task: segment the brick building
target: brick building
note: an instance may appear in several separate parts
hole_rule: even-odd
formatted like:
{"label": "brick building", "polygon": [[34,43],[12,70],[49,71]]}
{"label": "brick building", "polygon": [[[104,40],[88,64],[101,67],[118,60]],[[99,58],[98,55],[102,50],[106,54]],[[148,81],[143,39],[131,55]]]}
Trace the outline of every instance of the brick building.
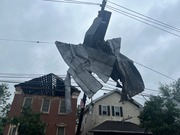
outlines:
{"label": "brick building", "polygon": [[[62,79],[57,76],[53,74],[49,74],[47,75],[33,79],[29,81],[15,85],[15,95],[12,104],[11,109],[9,113],[9,117],[18,116],[20,115],[22,107],[25,106],[31,106],[33,112],[40,112],[41,114],[41,118],[46,124],[46,135],[71,135],[75,134],[76,118],[76,111],[77,99],[79,95],[80,91],[74,87],[71,87],[71,106],[72,112],[66,114],[65,97],[65,88],[63,79]],[[4,135],[18,135],[16,126],[11,125],[7,125],[4,131]]]}

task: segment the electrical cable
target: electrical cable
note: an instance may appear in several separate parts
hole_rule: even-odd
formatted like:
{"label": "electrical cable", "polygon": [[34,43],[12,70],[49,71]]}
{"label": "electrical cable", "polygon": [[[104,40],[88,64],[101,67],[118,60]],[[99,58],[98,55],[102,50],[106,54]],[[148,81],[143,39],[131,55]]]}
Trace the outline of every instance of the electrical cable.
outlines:
{"label": "electrical cable", "polygon": [[118,4],[110,1],[108,0],[108,3],[110,3],[115,5],[119,7],[134,13],[149,19],[154,21],[155,22],[156,22],[164,26],[174,30],[178,32],[180,32],[180,29],[175,27],[163,22],[148,16],[147,16],[135,11],[125,7]]}
{"label": "electrical cable", "polygon": [[111,10],[126,16],[135,20],[143,23],[155,28],[168,33],[173,35],[177,37],[180,37],[180,35],[174,33],[159,27],[149,23],[136,18],[136,17],[129,15],[126,13],[124,13],[118,9],[113,7],[107,6],[107,8]]}
{"label": "electrical cable", "polygon": [[[22,79],[26,78],[30,78],[32,79],[34,78],[38,78],[45,75],[46,74],[26,74],[10,73],[0,73],[0,78],[11,78],[9,79],[14,78],[24,78]],[[115,89],[118,88],[114,85],[110,83],[105,83],[101,80],[97,80],[100,81],[102,84],[103,82],[103,87],[110,89]],[[23,83],[22,81],[18,80],[19,81],[15,80],[0,80],[0,82],[11,83]],[[144,89],[147,90],[152,91],[159,92],[158,90],[147,88]],[[66,75],[56,75],[61,78],[65,78]],[[35,84],[39,82],[38,80],[38,82],[36,81],[31,82],[33,81],[30,82],[33,84]],[[72,78],[72,83],[73,83],[77,84],[76,83]],[[111,82],[116,83],[112,80],[109,80],[109,82]],[[96,78],[100,79],[98,77],[94,77]],[[26,76],[23,76],[24,75]]]}
{"label": "electrical cable", "polygon": [[180,32],[180,31],[176,30],[175,30],[172,28],[165,25],[165,27],[163,24],[156,22],[153,21],[139,16],[135,15],[131,13],[129,13],[125,11],[115,8],[111,6],[106,5],[108,6],[107,7],[113,8],[121,12],[132,16],[136,18],[138,18],[142,20],[144,20],[148,22],[151,22],[152,23],[166,28],[177,32]]}
{"label": "electrical cable", "polygon": [[44,0],[42,1],[54,2],[67,3],[77,4],[81,4],[94,5],[102,5],[98,3],[87,2],[74,0]]}
{"label": "electrical cable", "polygon": [[149,101],[145,98],[145,96],[141,94],[145,101]]}
{"label": "electrical cable", "polygon": [[41,44],[39,43],[44,44],[55,44],[55,42],[41,41],[25,40],[21,40],[13,39],[9,39],[3,38],[5,39],[1,38],[0,39],[1,41],[5,41],[16,42],[21,42],[32,43],[36,43]]}
{"label": "electrical cable", "polygon": [[175,79],[168,76],[162,73],[160,73],[160,72],[153,69],[144,65],[139,63],[135,61],[132,61],[135,63],[139,65],[152,71],[165,77],[174,81],[177,81]]}

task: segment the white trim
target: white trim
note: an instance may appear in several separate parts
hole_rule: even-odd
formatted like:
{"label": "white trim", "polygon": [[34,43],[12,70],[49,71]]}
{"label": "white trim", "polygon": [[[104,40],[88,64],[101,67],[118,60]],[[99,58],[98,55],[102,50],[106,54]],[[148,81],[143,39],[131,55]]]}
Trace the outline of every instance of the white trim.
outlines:
{"label": "white trim", "polygon": [[18,127],[15,125],[11,125],[9,126],[8,135],[12,135],[13,131],[13,128],[16,128],[15,135],[19,135],[18,134],[17,130],[18,132]]}
{"label": "white trim", "polygon": [[60,112],[61,106],[61,101],[65,101],[65,99],[63,97],[61,100],[60,98],[59,105],[58,114],[61,114],[66,115],[66,109],[65,112]]}
{"label": "white trim", "polygon": [[[51,102],[51,99],[44,97],[41,103],[41,107],[40,112],[47,114],[49,114],[50,110]],[[48,110],[47,112],[46,112],[42,110],[43,108],[44,101],[45,99],[50,101],[49,103]]]}
{"label": "white trim", "polygon": [[[114,106],[114,116],[121,116],[121,112],[120,107],[116,106]],[[119,113],[119,115],[116,115],[116,112],[120,112]],[[116,111],[115,107],[116,108],[118,108],[118,111]]]}
{"label": "white trim", "polygon": [[[107,105],[101,105],[101,115],[106,116],[108,116],[108,109]],[[106,107],[106,114],[103,114],[103,107]]]}
{"label": "white trim", "polygon": [[80,93],[74,92],[73,94],[72,92],[72,97],[73,99],[77,99]]}
{"label": "white trim", "polygon": [[33,102],[33,97],[24,97],[24,99],[22,107],[24,107],[25,101],[27,98],[31,98],[32,99],[31,102],[31,107]]}
{"label": "white trim", "polygon": [[58,128],[64,128],[64,131],[63,135],[65,135],[66,131],[66,127],[62,126],[57,126],[57,128],[56,135],[58,135]]}

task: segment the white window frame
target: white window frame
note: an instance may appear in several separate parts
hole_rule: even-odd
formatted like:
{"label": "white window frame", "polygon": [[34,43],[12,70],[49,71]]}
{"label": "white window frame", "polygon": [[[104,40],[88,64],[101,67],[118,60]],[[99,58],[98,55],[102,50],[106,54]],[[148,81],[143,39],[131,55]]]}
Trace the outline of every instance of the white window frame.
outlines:
{"label": "white window frame", "polygon": [[[43,98],[41,105],[41,111],[42,113],[46,113],[49,114],[50,110],[51,103],[51,99],[47,98]],[[46,111],[43,111],[44,100],[49,100],[49,102],[50,100],[49,105],[47,113]]]}
{"label": "white window frame", "polygon": [[[58,109],[58,114],[66,114],[66,108],[65,108],[65,112],[60,112],[61,111],[61,103],[63,101],[65,102],[65,99],[60,99],[60,102],[59,102],[59,109]],[[66,107],[66,106],[65,107]]]}
{"label": "white window frame", "polygon": [[65,135],[66,131],[66,127],[62,126],[58,126],[57,128],[56,135],[58,135],[58,129],[60,128],[64,128],[64,132],[63,135]]}
{"label": "white window frame", "polygon": [[[120,116],[121,114],[120,107],[114,106],[114,116]],[[119,115],[116,114],[118,111]]]}
{"label": "white window frame", "polygon": [[29,98],[30,98],[32,99],[31,102],[30,108],[31,106],[32,108],[33,98],[31,97],[25,97],[23,103],[22,107],[24,107],[26,99]]}
{"label": "white window frame", "polygon": [[8,135],[12,135],[13,133],[13,128],[16,128],[15,135],[19,135],[18,134],[17,130],[18,132],[18,127],[15,125],[10,125],[8,133]]}
{"label": "white window frame", "polygon": [[[101,114],[105,116],[108,115],[108,109],[106,105],[102,105],[101,108]],[[107,108],[105,110],[106,114],[103,113],[103,107]]]}

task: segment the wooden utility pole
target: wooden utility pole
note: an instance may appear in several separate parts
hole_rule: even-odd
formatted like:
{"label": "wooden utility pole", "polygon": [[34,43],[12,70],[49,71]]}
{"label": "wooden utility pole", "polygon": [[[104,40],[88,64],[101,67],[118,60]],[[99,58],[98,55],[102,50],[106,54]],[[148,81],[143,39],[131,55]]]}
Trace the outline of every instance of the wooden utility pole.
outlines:
{"label": "wooden utility pole", "polygon": [[76,130],[76,135],[80,135],[81,125],[82,125],[83,115],[85,107],[86,99],[87,98],[85,93],[84,92],[83,98],[81,102],[83,102],[82,105],[83,103],[83,107],[81,107],[81,109],[78,123],[77,132]]}
{"label": "wooden utility pole", "polygon": [[[83,98],[81,102],[83,102],[83,107],[81,107],[81,109],[79,119],[78,125],[76,133],[76,135],[80,135],[82,133],[80,132],[83,119],[83,115],[86,103],[86,101],[87,97],[85,93],[84,92]],[[102,12],[101,14],[103,17],[103,12],[104,12],[106,11],[104,11],[107,1],[108,0],[103,0],[101,6],[100,4],[101,8],[101,11],[99,12]],[[102,38],[104,38],[105,32],[104,33],[103,35],[102,33]],[[106,26],[105,30],[108,28]]]}
{"label": "wooden utility pole", "polygon": [[108,0],[103,0],[101,6],[100,4],[101,8],[101,11],[104,11],[107,1]]}

